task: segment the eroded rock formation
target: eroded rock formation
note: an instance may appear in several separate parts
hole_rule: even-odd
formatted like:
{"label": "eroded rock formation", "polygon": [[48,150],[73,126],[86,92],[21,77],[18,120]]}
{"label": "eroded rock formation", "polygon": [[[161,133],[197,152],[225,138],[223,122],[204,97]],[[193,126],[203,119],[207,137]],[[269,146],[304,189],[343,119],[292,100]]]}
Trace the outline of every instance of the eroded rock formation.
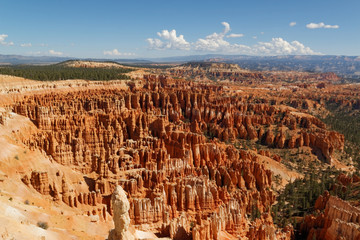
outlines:
{"label": "eroded rock formation", "polygon": [[[220,234],[225,232],[237,238],[264,239],[269,236],[279,239],[289,239],[292,233],[290,228],[283,232],[273,225],[269,207],[275,202],[275,195],[271,189],[272,173],[264,164],[259,154],[281,162],[281,157],[267,150],[261,150],[257,153],[236,146],[232,143],[238,140],[248,140],[272,148],[281,149],[307,147],[319,153],[319,157],[330,164],[334,151],[342,151],[344,144],[344,136],[328,129],[318,118],[289,106],[285,106],[277,97],[261,98],[247,92],[230,91],[222,85],[188,82],[161,75],[145,75],[145,81],[139,85],[129,81],[128,90],[110,89],[83,89],[79,91],[41,93],[24,96],[8,107],[32,120],[39,131],[23,142],[31,149],[40,149],[55,162],[83,174],[88,189],[75,187],[70,177],[62,173],[31,172],[24,174],[22,181],[42,194],[51,196],[54,200],[75,208],[84,208],[87,215],[97,215],[104,221],[109,213],[117,218],[110,195],[120,185],[128,194],[130,222],[139,230],[150,229],[171,238],[219,239]],[[319,103],[299,100],[288,104],[305,108],[317,108]],[[251,218],[253,208],[259,210],[259,216]]]}
{"label": "eroded rock formation", "polygon": [[315,207],[319,213],[317,216],[311,215],[306,216],[302,225],[301,228],[303,235],[307,235],[307,239],[328,239],[332,240],[341,239],[351,239],[355,240],[360,239],[360,209],[351,205],[350,203],[333,196],[326,192],[318,198],[316,202]]}
{"label": "eroded rock formation", "polygon": [[122,188],[122,187],[118,185],[115,189],[114,193],[112,195],[111,199],[113,211],[113,219],[115,227],[114,229],[110,231],[109,235],[108,240],[134,240],[135,236],[131,233],[129,229],[130,221],[129,213],[128,212],[130,208],[130,205],[126,195],[126,193]]}

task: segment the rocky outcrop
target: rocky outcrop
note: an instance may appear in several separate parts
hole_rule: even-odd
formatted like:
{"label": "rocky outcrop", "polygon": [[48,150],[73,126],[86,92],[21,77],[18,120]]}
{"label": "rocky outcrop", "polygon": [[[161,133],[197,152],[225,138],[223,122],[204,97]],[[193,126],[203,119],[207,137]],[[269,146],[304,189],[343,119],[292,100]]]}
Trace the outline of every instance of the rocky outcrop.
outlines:
{"label": "rocky outcrop", "polygon": [[355,240],[360,239],[360,209],[351,205],[351,204],[336,197],[330,196],[328,192],[326,192],[321,197],[320,195],[316,202],[315,207],[317,210],[322,212],[316,216],[311,215],[305,216],[304,222],[301,227],[302,234],[306,236],[307,234],[307,239],[334,239],[332,240],[341,239],[351,239]]}
{"label": "rocky outcrop", "polygon": [[[48,175],[47,172],[41,172],[33,171],[31,175],[30,182],[31,184],[34,188],[36,190],[40,193],[46,195],[48,195],[50,192]],[[23,181],[24,181],[26,185],[27,180],[26,182],[27,177],[25,177]]]}
{"label": "rocky outcrop", "polygon": [[135,240],[135,236],[129,231],[130,219],[128,211],[129,211],[130,207],[130,205],[126,195],[126,193],[122,188],[122,187],[118,185],[115,189],[114,193],[112,195],[111,199],[113,211],[113,219],[115,227],[114,229],[110,231],[109,235],[108,240]]}

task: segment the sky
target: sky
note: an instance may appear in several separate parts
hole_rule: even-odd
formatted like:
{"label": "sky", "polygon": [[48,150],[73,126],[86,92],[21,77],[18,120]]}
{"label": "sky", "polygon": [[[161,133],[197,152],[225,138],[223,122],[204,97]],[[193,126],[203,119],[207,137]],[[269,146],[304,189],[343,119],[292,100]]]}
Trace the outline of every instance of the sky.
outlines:
{"label": "sky", "polygon": [[58,56],[82,58],[144,58],[210,54],[281,55],[307,55],[316,54],[360,56],[360,0],[246,0],[199,1],[147,0],[119,1],[101,0],[71,0],[0,0],[0,54],[9,54],[43,56]]}

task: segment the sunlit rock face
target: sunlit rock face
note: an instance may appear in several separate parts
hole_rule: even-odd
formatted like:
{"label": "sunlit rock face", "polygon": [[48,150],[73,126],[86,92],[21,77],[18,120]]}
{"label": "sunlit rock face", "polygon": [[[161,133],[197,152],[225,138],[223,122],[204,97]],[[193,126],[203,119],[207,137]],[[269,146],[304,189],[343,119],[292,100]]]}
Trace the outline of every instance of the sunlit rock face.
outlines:
{"label": "sunlit rock face", "polygon": [[109,234],[108,240],[134,240],[135,236],[129,231],[130,220],[129,213],[130,205],[125,192],[122,187],[118,185],[115,189],[114,193],[112,195],[111,200],[113,212],[113,219],[115,227],[115,229],[111,230]]}
{"label": "sunlit rock face", "polygon": [[[247,92],[231,91],[223,85],[198,83],[174,79],[164,76],[149,76],[140,84],[129,83],[128,89],[97,89],[63,92],[57,91],[24,96],[11,105],[14,111],[31,119],[40,130],[24,142],[29,148],[40,149],[55,162],[83,174],[88,189],[76,187],[69,177],[62,173],[24,173],[23,182],[45,195],[50,195],[54,200],[63,202],[73,208],[88,206],[88,215],[98,215],[102,221],[107,221],[108,213],[116,219],[114,202],[109,198],[119,184],[127,194],[129,205],[127,218],[134,227],[140,230],[150,230],[171,238],[218,239],[222,232],[236,237],[247,237],[251,239],[265,239],[264,235],[280,239],[290,238],[290,231],[281,231],[273,224],[269,209],[275,201],[275,196],[271,188],[273,173],[263,165],[260,155],[281,163],[281,157],[268,151],[247,150],[236,147],[232,142],[238,139],[253,141],[271,148],[291,149],[305,146],[320,152],[324,160],[330,162],[334,150],[343,150],[344,137],[340,134],[326,130],[324,124],[318,119],[295,109],[276,104],[279,99],[269,95],[269,100],[259,100]],[[257,209],[259,216],[251,219],[252,209]],[[130,222],[123,220],[121,224],[126,225]]]}
{"label": "sunlit rock face", "polygon": [[351,205],[350,203],[333,196],[326,192],[318,198],[315,205],[316,210],[322,211],[322,213],[317,216],[309,215],[305,217],[304,222],[301,226],[301,230],[303,234],[308,236],[307,240],[308,239],[355,239],[360,239],[360,232],[359,228],[360,220],[360,209]]}

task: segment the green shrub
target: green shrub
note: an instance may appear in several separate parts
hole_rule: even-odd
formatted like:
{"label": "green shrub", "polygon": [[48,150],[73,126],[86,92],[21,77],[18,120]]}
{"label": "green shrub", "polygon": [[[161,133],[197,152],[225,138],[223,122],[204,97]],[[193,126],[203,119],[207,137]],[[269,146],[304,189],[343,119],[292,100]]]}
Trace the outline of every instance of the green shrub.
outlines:
{"label": "green shrub", "polygon": [[48,230],[48,226],[49,227],[47,222],[39,221],[38,223],[37,221],[37,226],[46,230],[47,228]]}

